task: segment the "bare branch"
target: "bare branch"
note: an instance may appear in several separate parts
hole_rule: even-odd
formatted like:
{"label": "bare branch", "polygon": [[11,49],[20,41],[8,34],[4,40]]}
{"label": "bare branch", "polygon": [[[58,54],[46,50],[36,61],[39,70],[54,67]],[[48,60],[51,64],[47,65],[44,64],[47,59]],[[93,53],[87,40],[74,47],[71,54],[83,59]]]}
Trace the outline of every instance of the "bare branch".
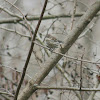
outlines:
{"label": "bare branch", "polygon": [[27,35],[21,34],[21,33],[16,31],[16,30],[9,29],[4,27],[0,27],[0,29],[2,29],[6,31],[12,32],[13,34],[13,32],[17,34],[18,35],[22,36],[23,37],[31,38],[32,37]]}
{"label": "bare branch", "polygon": [[[5,19],[0,19],[0,24],[4,24],[7,23],[5,24],[9,23],[7,24],[12,23],[17,23],[21,21],[23,21],[23,19],[17,18],[3,18]],[[69,18],[73,15],[69,14],[65,14],[67,15],[53,15],[45,16],[44,15],[43,20],[47,20],[59,18]],[[32,20],[36,21],[39,20],[39,17],[33,16],[28,16],[25,18],[29,21],[34,21]],[[73,16],[75,17],[80,17],[85,13],[78,13]],[[100,14],[99,12],[96,16],[99,16]]]}
{"label": "bare branch", "polygon": [[9,93],[0,91],[0,94],[3,94],[8,95],[12,97],[14,97],[14,95]]}
{"label": "bare branch", "polygon": [[74,18],[76,12],[77,0],[74,0],[74,5],[72,17],[71,22],[71,30],[72,30],[74,22],[75,21]]}
{"label": "bare branch", "polygon": [[[86,100],[93,100],[93,98],[95,94],[97,91],[92,91],[92,93],[90,94],[88,99]],[[97,79],[97,81],[94,87],[94,88],[98,88],[98,87],[100,83]]]}
{"label": "bare branch", "polygon": [[[77,24],[70,33],[65,40],[64,45],[63,44],[62,48],[60,48],[56,49],[57,52],[65,54],[70,48],[77,39],[81,33],[86,27],[97,13],[100,9],[100,1],[95,2],[92,6],[91,6],[89,10],[87,10],[87,11],[82,17]],[[50,58],[45,62],[46,63],[41,66],[44,66],[43,69],[32,78],[24,89],[20,94],[18,97],[18,100],[27,100],[32,94],[32,93],[36,91],[36,88],[34,88],[34,84],[38,84],[39,85],[49,73],[52,69],[58,62],[63,56],[54,54],[52,54]]]}
{"label": "bare branch", "polygon": [[[72,85],[70,81],[66,75],[63,69],[57,65],[56,66],[56,67],[62,74],[67,81],[69,86],[71,87]],[[81,100],[81,98],[80,94],[75,91],[74,91],[79,100]]]}
{"label": "bare branch", "polygon": [[52,51],[51,48],[49,48],[38,43],[34,41],[35,44],[46,49],[47,49],[53,53],[60,55],[64,57],[78,61],[80,61],[86,63],[96,64],[100,64],[100,62],[92,61],[87,60],[83,59],[79,59],[74,57],[69,56],[65,54],[60,53],[55,51]]}
{"label": "bare branch", "polygon": [[33,40],[34,41],[35,41],[37,33],[39,28],[44,14],[47,4],[48,0],[45,0],[45,2],[41,13],[40,18],[36,27],[35,32],[33,35],[31,44],[29,52],[24,66],[22,75],[18,86],[17,89],[14,100],[17,100],[17,97],[19,93],[19,91],[23,82],[26,72],[27,67],[30,60],[31,54],[33,50],[34,44]]}
{"label": "bare branch", "polygon": [[[22,73],[22,72],[9,66],[0,64],[0,66],[11,69],[12,70],[17,72]],[[28,74],[25,75],[28,76],[31,80],[31,76]]]}
{"label": "bare branch", "polygon": [[[73,87],[63,86],[55,86],[57,87],[53,86],[34,86],[38,89],[49,89],[62,90],[67,90],[80,91],[80,88]],[[91,91],[89,92],[94,91],[100,91],[100,88],[81,88],[81,91]]]}
{"label": "bare branch", "polygon": [[[29,31],[31,36],[32,36],[33,32],[33,30],[31,30],[32,28],[28,22],[26,18],[20,9],[13,4],[11,3],[7,0],[4,0],[11,5],[19,11],[23,17],[21,17],[16,15],[16,17],[18,17],[23,20],[24,20],[27,25],[27,27]],[[12,13],[12,15],[13,15],[13,14]]]}
{"label": "bare branch", "polygon": [[18,15],[13,13],[8,10],[3,8],[4,7],[0,7],[0,9],[8,14],[13,17],[18,17],[16,18],[22,19],[21,16]]}

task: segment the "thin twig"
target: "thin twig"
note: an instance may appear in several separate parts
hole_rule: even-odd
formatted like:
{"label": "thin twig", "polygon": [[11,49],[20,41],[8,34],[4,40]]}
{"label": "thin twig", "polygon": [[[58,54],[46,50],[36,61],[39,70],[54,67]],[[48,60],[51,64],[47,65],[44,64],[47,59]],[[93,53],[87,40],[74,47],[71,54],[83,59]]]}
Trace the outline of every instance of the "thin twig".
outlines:
{"label": "thin twig", "polygon": [[[4,24],[7,23],[5,24],[9,23],[7,24],[12,23],[20,23],[18,22],[23,21],[23,19],[17,18],[5,18],[0,20],[0,24]],[[65,14],[61,15],[53,15],[45,16],[44,15],[43,20],[47,20],[59,18],[69,18],[73,15],[69,14],[63,15]],[[25,18],[29,21],[35,21],[39,20],[39,17],[33,16],[28,16]],[[75,17],[80,17],[85,13],[78,13],[73,16]],[[100,14],[99,12],[96,16],[96,17],[100,15]]]}
{"label": "thin twig", "polygon": [[[23,18],[19,16],[21,18],[19,19],[25,20],[26,23],[29,30],[31,37],[33,33],[34,33],[32,29],[31,31],[32,27],[31,26],[27,21],[27,20],[25,16],[18,7],[17,7],[13,4],[8,1],[8,0],[4,0],[11,5],[19,11],[23,17]],[[17,16],[16,15],[16,17],[17,17]]]}
{"label": "thin twig", "polygon": [[[69,79],[66,75],[63,69],[57,65],[56,66],[56,67],[62,74],[67,81],[69,86],[71,87],[72,85]],[[81,100],[80,94],[75,91],[74,91],[79,100]]]}
{"label": "thin twig", "polygon": [[15,6],[15,5],[11,3],[7,0],[3,0],[5,1],[11,5],[19,11],[23,17],[24,17],[24,16],[20,9]]}
{"label": "thin twig", "polygon": [[8,14],[13,17],[18,17],[16,18],[22,19],[22,17],[18,15],[13,13],[6,9],[0,6],[0,9]]}
{"label": "thin twig", "polygon": [[99,62],[92,61],[80,59],[66,55],[52,50],[52,49],[42,45],[34,41],[35,44],[44,48],[47,49],[53,53],[61,55],[64,57],[75,60],[84,62],[89,63],[96,64],[100,64]]}
{"label": "thin twig", "polygon": [[[83,100],[82,91],[82,85],[83,79],[82,81],[83,77],[82,64],[83,64],[81,60],[80,72],[80,89],[81,99]],[[83,53],[81,59],[83,59],[84,54]]]}
{"label": "thin twig", "polygon": [[[7,68],[8,68],[19,73],[23,73],[22,72],[18,70],[6,65],[0,64],[0,66]],[[31,76],[28,74],[25,75],[31,79]]]}
{"label": "thin twig", "polygon": [[24,66],[23,71],[21,78],[21,79],[17,88],[17,89],[14,100],[18,100],[17,99],[19,92],[20,89],[24,79],[27,67],[31,56],[31,54],[33,50],[34,45],[33,41],[35,41],[36,36],[41,22],[46,8],[48,0],[45,0],[45,1],[42,12],[41,13],[40,18],[36,27],[35,32],[33,35],[31,45],[27,58]]}
{"label": "thin twig", "polygon": [[18,34],[19,35],[23,37],[27,37],[30,38],[32,37],[27,35],[21,34],[21,33],[16,31],[16,30],[9,29],[4,27],[0,27],[0,29],[7,31]]}
{"label": "thin twig", "polygon": [[77,0],[74,0],[74,5],[72,17],[71,22],[71,30],[72,30],[74,22],[74,17],[76,12]]}
{"label": "thin twig", "polygon": [[0,94],[3,94],[8,95],[12,97],[14,97],[14,95],[7,92],[4,92],[0,91]]}
{"label": "thin twig", "polygon": [[5,97],[5,100],[10,100],[12,99],[7,96],[8,95],[1,94],[0,97],[1,95],[4,99]]}
{"label": "thin twig", "polygon": [[[62,90],[67,90],[80,91],[80,88],[74,87],[62,86],[35,86],[36,84],[33,86],[36,87],[38,89],[49,89]],[[91,91],[89,92],[94,91],[100,91],[100,88],[81,88],[81,91]]]}
{"label": "thin twig", "polygon": [[[94,97],[97,91],[92,91],[91,94],[90,94],[88,99],[86,100],[93,100]],[[98,89],[98,87],[100,83],[97,79],[97,81],[94,87],[95,88],[97,88],[97,90],[100,89],[99,87]]]}

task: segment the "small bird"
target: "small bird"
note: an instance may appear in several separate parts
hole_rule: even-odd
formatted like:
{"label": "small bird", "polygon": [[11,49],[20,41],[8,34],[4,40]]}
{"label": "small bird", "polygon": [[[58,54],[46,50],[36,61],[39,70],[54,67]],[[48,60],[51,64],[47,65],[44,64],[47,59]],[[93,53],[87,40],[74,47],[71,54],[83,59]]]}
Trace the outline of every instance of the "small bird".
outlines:
{"label": "small bird", "polygon": [[49,34],[48,34],[46,38],[46,43],[47,47],[53,49],[53,50],[58,47],[61,43],[64,43],[62,41],[58,40],[54,37]]}

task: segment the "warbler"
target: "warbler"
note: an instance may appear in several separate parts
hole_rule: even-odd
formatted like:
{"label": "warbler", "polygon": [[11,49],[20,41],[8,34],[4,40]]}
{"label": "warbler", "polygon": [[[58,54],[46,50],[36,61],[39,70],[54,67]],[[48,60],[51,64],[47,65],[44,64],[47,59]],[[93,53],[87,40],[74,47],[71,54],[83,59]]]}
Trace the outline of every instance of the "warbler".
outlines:
{"label": "warbler", "polygon": [[47,47],[53,49],[53,50],[59,46],[59,45],[63,43],[63,42],[57,39],[49,34],[46,36],[46,43]]}

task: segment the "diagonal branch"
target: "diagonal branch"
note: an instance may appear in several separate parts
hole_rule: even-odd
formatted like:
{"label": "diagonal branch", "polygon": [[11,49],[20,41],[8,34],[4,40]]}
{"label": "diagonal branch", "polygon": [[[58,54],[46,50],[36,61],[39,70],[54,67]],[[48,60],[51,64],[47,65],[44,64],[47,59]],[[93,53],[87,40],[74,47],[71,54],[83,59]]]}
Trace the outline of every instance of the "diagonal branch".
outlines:
{"label": "diagonal branch", "polygon": [[17,89],[14,100],[17,100],[18,95],[22,84],[25,76],[28,65],[28,64],[30,60],[32,51],[33,51],[34,43],[33,41],[35,41],[37,33],[39,28],[44,14],[47,4],[48,0],[45,0],[45,2],[41,13],[40,18],[36,27],[35,31],[33,35],[31,44],[27,58],[24,66],[22,75],[19,83]]}
{"label": "diagonal branch", "polygon": [[[81,33],[86,27],[97,13],[100,9],[100,0],[97,1],[91,6],[89,10],[87,10],[87,11],[82,17],[77,24],[69,34],[69,36],[67,36],[65,40],[64,45],[62,45],[62,48],[59,48],[55,50],[58,52],[64,54],[66,53],[77,39]],[[63,56],[62,56],[58,54],[52,54],[50,58],[45,62],[46,63],[42,65],[43,67],[43,69],[42,69],[32,78],[24,89],[20,94],[18,97],[18,100],[27,100],[32,94],[33,93],[36,91],[36,88],[33,86],[37,84],[39,85],[49,73],[52,69],[58,62]]]}

